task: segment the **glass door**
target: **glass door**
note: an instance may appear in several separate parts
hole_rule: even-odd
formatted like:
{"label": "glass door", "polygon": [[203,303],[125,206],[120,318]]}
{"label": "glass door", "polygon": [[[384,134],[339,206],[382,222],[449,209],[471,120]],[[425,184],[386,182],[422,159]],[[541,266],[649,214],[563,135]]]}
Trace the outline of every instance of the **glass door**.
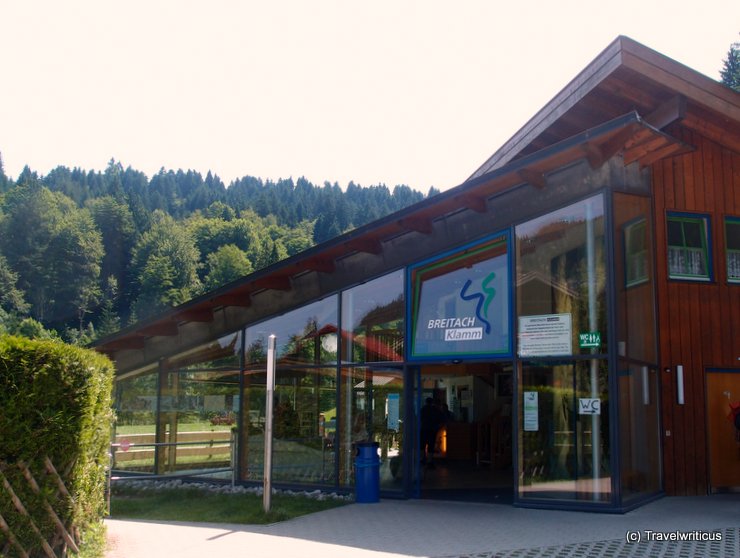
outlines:
{"label": "glass door", "polygon": [[521,363],[519,387],[519,479],[518,496],[520,500],[570,500],[609,503],[611,495],[611,475],[608,412],[608,367],[606,361],[585,360],[576,362],[554,363]]}

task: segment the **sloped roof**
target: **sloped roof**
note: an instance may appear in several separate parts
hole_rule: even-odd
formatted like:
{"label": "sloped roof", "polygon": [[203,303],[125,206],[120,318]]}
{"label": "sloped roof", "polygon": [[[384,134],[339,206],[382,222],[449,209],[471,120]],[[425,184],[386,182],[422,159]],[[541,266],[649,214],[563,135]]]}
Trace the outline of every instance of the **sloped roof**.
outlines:
{"label": "sloped roof", "polygon": [[698,131],[705,136],[735,151],[740,152],[740,94],[730,88],[699,73],[625,36],[619,36],[546,105],[531,118],[521,129],[472,174],[470,178],[476,178],[526,155],[542,149],[627,112],[635,111],[656,128],[663,129],[671,123],[680,121],[681,125]]}

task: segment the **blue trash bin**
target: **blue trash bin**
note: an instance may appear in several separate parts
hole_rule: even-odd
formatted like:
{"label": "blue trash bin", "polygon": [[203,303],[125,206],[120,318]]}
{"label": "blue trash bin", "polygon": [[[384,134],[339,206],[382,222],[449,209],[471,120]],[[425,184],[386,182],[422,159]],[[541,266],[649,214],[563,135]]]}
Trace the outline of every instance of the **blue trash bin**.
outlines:
{"label": "blue trash bin", "polygon": [[357,451],[355,459],[355,490],[356,494],[355,501],[358,503],[374,503],[379,502],[379,475],[380,459],[378,455],[379,444],[376,442],[360,442],[356,444]]}

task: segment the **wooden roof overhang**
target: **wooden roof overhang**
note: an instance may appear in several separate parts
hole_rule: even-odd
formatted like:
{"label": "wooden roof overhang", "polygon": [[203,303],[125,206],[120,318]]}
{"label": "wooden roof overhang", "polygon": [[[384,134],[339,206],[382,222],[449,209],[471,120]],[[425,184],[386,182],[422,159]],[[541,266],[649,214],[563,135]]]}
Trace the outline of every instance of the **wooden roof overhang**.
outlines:
{"label": "wooden roof overhang", "polygon": [[635,111],[658,130],[675,123],[698,133],[740,154],[740,93],[626,37],[618,37],[590,64],[481,166],[470,177],[476,178],[517,159],[538,151],[630,111]]}
{"label": "wooden roof overhang", "polygon": [[628,113],[534,153],[523,156],[507,165],[470,180],[459,186],[340,236],[194,299],[182,305],[124,329],[95,343],[94,348],[113,357],[120,351],[140,350],[145,348],[150,339],[157,337],[177,337],[183,325],[192,322],[213,322],[215,312],[228,306],[250,307],[252,295],[265,290],[290,291],[294,277],[310,272],[334,273],[337,260],[358,252],[382,254],[385,241],[410,232],[429,234],[433,231],[434,221],[465,209],[480,213],[486,213],[489,199],[513,188],[528,184],[537,189],[546,188],[548,173],[585,158],[594,169],[612,157],[620,153],[626,165],[635,162],[645,166],[660,158],[672,156],[692,148],[650,125],[635,112]]}

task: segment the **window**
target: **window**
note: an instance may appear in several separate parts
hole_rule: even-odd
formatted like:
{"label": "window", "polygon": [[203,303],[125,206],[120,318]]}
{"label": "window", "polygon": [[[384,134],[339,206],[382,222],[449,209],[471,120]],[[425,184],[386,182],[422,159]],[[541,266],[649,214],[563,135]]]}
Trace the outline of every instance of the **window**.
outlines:
{"label": "window", "polygon": [[625,226],[624,231],[625,261],[625,272],[626,286],[631,286],[646,282],[648,278],[646,231],[646,223],[644,219]]}
{"label": "window", "polygon": [[727,217],[725,223],[726,253],[727,276],[729,282],[736,283],[740,283],[740,218]]}
{"label": "window", "polygon": [[711,280],[708,244],[708,221],[706,217],[674,214],[668,216],[668,268],[670,278],[675,279],[703,280],[707,281]]}
{"label": "window", "polygon": [[[522,357],[547,357],[578,354],[606,353],[608,336],[607,319],[605,214],[603,196],[599,195],[581,201],[516,226],[517,280],[518,353]],[[593,343],[581,343],[582,339],[591,339]]]}

